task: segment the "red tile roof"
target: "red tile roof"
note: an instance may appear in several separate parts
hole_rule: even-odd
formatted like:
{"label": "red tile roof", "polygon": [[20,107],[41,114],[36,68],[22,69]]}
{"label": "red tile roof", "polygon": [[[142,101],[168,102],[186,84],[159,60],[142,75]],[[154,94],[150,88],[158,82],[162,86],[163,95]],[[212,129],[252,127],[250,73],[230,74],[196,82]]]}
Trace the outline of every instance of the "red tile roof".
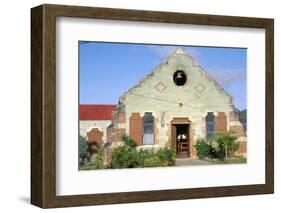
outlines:
{"label": "red tile roof", "polygon": [[83,104],[79,106],[80,114],[80,120],[111,120],[112,118],[112,112],[116,107],[116,105],[109,105],[93,104],[89,105],[87,104]]}

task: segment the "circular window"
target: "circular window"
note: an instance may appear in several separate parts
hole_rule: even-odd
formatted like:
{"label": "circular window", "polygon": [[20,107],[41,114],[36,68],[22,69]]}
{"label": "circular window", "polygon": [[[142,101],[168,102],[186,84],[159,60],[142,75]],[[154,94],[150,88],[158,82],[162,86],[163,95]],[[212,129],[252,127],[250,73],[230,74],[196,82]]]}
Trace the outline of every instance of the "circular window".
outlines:
{"label": "circular window", "polygon": [[182,86],[186,83],[187,77],[185,73],[183,72],[185,71],[179,70],[175,72],[173,76],[174,83],[178,86]]}

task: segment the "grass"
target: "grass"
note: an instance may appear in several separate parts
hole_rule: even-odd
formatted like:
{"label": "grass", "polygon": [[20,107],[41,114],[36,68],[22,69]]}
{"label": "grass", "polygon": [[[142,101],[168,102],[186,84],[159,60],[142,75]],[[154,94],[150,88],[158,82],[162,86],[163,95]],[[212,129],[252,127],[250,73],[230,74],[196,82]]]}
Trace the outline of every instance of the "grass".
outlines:
{"label": "grass", "polygon": [[79,166],[79,170],[91,170],[95,169],[94,164],[84,164],[86,165],[81,165]]}
{"label": "grass", "polygon": [[233,157],[225,160],[221,160],[223,161],[216,159],[203,159],[206,161],[218,164],[238,164],[247,163],[247,158],[243,157]]}

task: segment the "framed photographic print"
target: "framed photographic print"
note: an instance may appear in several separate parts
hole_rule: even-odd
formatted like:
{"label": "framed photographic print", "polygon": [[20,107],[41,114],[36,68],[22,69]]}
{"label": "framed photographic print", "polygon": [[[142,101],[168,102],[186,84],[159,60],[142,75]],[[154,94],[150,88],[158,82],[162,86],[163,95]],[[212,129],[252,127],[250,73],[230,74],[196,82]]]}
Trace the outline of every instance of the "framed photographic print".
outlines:
{"label": "framed photographic print", "polygon": [[32,94],[31,107],[32,112],[31,123],[31,203],[42,208],[170,200],[273,193],[274,189],[274,97],[274,23],[272,19],[147,11],[55,5],[42,5],[31,9],[31,80]]}

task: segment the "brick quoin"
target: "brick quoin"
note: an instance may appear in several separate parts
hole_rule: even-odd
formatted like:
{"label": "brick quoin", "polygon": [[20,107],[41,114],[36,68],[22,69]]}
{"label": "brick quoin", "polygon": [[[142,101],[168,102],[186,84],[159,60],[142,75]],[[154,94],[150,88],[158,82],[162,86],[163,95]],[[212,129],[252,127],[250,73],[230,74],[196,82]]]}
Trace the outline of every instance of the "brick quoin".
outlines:
{"label": "brick quoin", "polygon": [[112,125],[110,125],[107,129],[107,134],[106,132],[107,136],[107,142],[113,142],[113,137],[114,129]]}
{"label": "brick quoin", "polygon": [[239,114],[237,112],[233,111],[229,113],[229,117],[230,121],[239,121]]}
{"label": "brick quoin", "polygon": [[125,133],[125,131],[126,133],[125,128],[114,128],[113,133],[113,141],[116,141],[114,142],[118,141],[122,141],[122,137]]}
{"label": "brick quoin", "polygon": [[115,111],[114,113],[113,111],[112,120],[114,124],[119,123],[123,123],[127,122],[125,120],[125,112],[123,111]]}
{"label": "brick quoin", "polygon": [[118,113],[118,123],[125,123],[126,122],[125,119],[125,112],[122,111]]}
{"label": "brick quoin", "polygon": [[238,135],[236,136],[245,136],[245,132],[242,123],[241,125],[237,125],[233,126],[230,127],[231,131],[232,131]]}
{"label": "brick quoin", "polygon": [[237,151],[237,153],[241,154],[246,153],[247,153],[247,143],[244,141],[238,141],[239,147]]}

